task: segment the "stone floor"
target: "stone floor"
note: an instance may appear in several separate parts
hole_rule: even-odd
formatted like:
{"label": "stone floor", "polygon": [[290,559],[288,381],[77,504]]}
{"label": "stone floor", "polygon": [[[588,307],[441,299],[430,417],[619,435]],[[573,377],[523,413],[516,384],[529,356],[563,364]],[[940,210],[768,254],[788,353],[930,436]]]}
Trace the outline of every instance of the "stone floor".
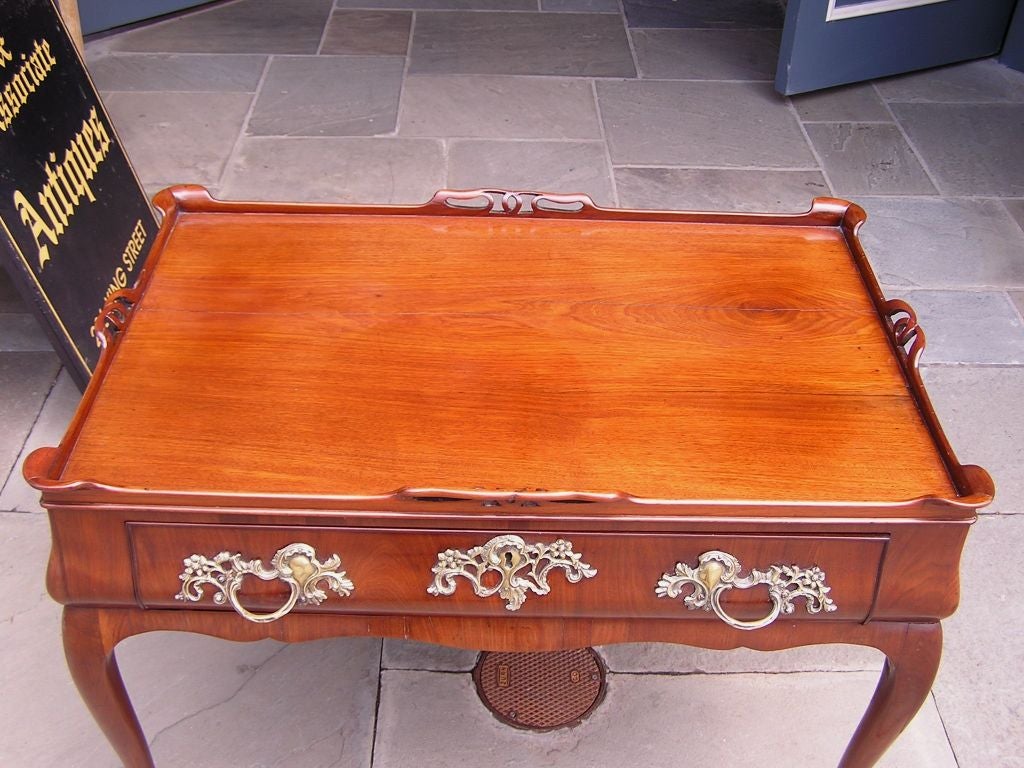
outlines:
{"label": "stone floor", "polygon": [[[1000,493],[971,533],[964,561],[962,607],[946,625],[945,654],[933,695],[882,764],[889,767],[1024,767],[1024,720],[1019,677],[1024,671],[1024,611],[1013,601],[1016,561],[1024,545],[1024,78],[989,59],[793,99],[779,98],[770,87],[782,15],[773,0],[336,0],[240,0],[89,42],[87,61],[147,191],[175,182],[197,182],[228,198],[419,202],[441,187],[505,187],[588,193],[605,206],[802,211],[816,194],[854,198],[868,210],[865,246],[889,295],[907,297],[918,309],[929,338],[924,375],[959,456],[990,468]],[[655,645],[601,648],[611,672],[607,699],[588,722],[571,731],[535,735],[500,726],[480,706],[469,678],[473,653],[392,641],[336,640],[299,645],[237,644],[176,633],[128,639],[117,653],[157,760],[163,766],[512,766],[666,766],[703,764],[812,767],[834,765],[874,685],[880,656],[845,646],[780,653],[710,652]],[[4,577],[0,765],[112,766],[117,761],[73,692],[59,647],[59,610],[42,589],[49,529],[18,469],[30,448],[59,441],[79,395],[6,279],[0,286],[0,530]],[[879,446],[897,461],[900,446]]]}

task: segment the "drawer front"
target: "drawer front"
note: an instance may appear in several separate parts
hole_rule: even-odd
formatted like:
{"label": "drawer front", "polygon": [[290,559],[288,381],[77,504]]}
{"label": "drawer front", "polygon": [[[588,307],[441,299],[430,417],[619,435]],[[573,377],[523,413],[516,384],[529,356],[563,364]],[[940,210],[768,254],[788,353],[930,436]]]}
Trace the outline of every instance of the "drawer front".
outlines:
{"label": "drawer front", "polygon": [[[128,533],[133,555],[134,586],[139,603],[148,608],[232,608],[226,586],[234,581],[236,609],[252,620],[272,620],[290,610],[336,613],[714,619],[718,608],[737,621],[759,620],[772,612],[781,593],[787,593],[793,610],[786,619],[864,620],[870,613],[887,536],[733,535],[462,531],[128,523]],[[721,587],[716,605],[689,607],[683,599],[701,588],[692,578],[714,585],[716,578]],[[819,611],[807,611],[820,581],[816,569],[820,569],[834,606],[818,602]],[[732,584],[724,558],[715,556],[699,569],[701,556],[711,551],[735,557],[741,565]],[[275,570],[275,554],[282,550],[284,570]],[[227,559],[210,569],[218,553],[227,553]],[[313,551],[286,547],[306,544]],[[325,594],[318,603],[316,587]],[[337,554],[341,564],[329,562]],[[302,582],[304,572],[314,577]]]}

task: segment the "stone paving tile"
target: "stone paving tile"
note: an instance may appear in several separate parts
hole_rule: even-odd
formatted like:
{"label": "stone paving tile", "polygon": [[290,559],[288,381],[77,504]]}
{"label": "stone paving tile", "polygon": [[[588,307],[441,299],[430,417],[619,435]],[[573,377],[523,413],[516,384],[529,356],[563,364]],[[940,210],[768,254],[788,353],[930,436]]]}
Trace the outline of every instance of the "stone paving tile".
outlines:
{"label": "stone paving tile", "polygon": [[1015,71],[993,59],[987,59],[927,70],[896,77],[879,80],[877,84],[878,91],[885,100],[897,102],[1024,102],[1024,73]]}
{"label": "stone paving tile", "polygon": [[1024,143],[1019,140],[1024,123],[1024,104],[911,104],[893,103],[891,107],[944,194],[955,195],[989,195],[1013,197],[1024,197]]}
{"label": "stone paving tile", "polygon": [[860,232],[862,242],[880,282],[890,285],[913,287],[991,287],[1024,286],[1024,233],[1006,212],[999,201],[949,198],[928,198],[918,199],[857,197],[856,201],[866,210],[868,217]]}
{"label": "stone paving tile", "polygon": [[3,648],[3,695],[0,699],[0,719],[5,725],[0,739],[0,764],[11,766],[71,766],[112,768],[119,763],[80,699],[67,671],[61,639],[60,607],[46,595],[44,581],[50,546],[49,524],[45,516],[16,513],[0,513],[0,567],[5,576],[0,627],[0,642]]}
{"label": "stone paving tile", "polygon": [[[48,521],[41,516],[32,516],[0,512],[0,539],[3,543],[0,553],[0,561],[6,581],[0,612],[0,628],[8,635],[19,634],[23,628],[19,626],[22,619],[32,614],[52,614],[60,608],[48,597],[45,588],[45,575],[51,540]],[[0,697],[0,705],[10,706],[10,696]],[[15,669],[7,664],[9,660],[5,658],[5,674]],[[31,637],[22,637],[22,641],[30,641],[26,644],[31,647]],[[5,643],[4,652],[15,649]],[[32,651],[28,648],[17,649],[23,653]],[[25,703],[18,700],[17,705]]]}
{"label": "stone paving tile", "polygon": [[601,647],[599,651],[610,671],[620,673],[704,674],[869,671],[880,673],[885,656],[874,648],[846,645],[827,645],[796,648],[772,652],[763,652],[746,649],[722,650],[703,649],[665,643],[635,643]]}
{"label": "stone paving tile", "polygon": [[386,9],[439,10],[479,10],[492,11],[496,10],[517,11],[537,11],[537,0],[336,0],[335,4],[337,8]]}
{"label": "stone paving tile", "polygon": [[448,187],[458,189],[490,188],[565,193],[586,193],[599,205],[614,206],[614,194],[603,145],[598,142],[492,141],[478,140],[457,140],[450,143],[449,154]]}
{"label": "stone paving tile", "polygon": [[24,312],[18,313],[0,313],[0,352],[44,352],[52,349],[49,339],[35,316]]}
{"label": "stone paving tile", "polygon": [[1007,293],[1008,294],[1020,313],[1024,316],[1024,292],[1012,291]]}
{"label": "stone paving tile", "polygon": [[870,83],[846,86],[790,97],[802,121],[845,122],[870,121],[892,121],[892,116]]}
{"label": "stone paving tile", "polygon": [[915,308],[921,326],[926,333],[927,345],[922,361],[927,364],[946,363],[960,364],[1024,365],[1024,324],[1005,292],[999,291],[910,290],[902,292],[902,296]]}
{"label": "stone paving tile", "polygon": [[315,57],[275,57],[271,63],[248,122],[248,135],[287,136],[360,136],[388,134],[395,130],[405,60],[399,57],[319,56]]}
{"label": "stone paving tile", "polygon": [[553,11],[560,12],[564,11],[597,12],[619,13],[620,9],[618,0],[541,0],[541,10],[546,11]]}
{"label": "stone paving tile", "polygon": [[266,63],[266,56],[242,54],[135,54],[125,53],[89,58],[89,71],[98,89],[102,91],[124,91],[255,92]]}
{"label": "stone paving tile", "polygon": [[1024,387],[1024,367],[1001,367],[993,368],[924,366],[923,375],[930,397],[945,431],[961,462],[981,465],[993,476],[996,488],[995,502],[981,512],[1024,512],[1024,440],[1024,402],[1021,397]]}
{"label": "stone paving tile", "polygon": [[430,199],[435,192],[445,186],[445,162],[442,142],[435,140],[415,139],[321,138],[248,138],[242,140],[226,171],[220,192],[223,199],[283,200],[364,203],[422,203]]}
{"label": "stone paving tile", "polygon": [[641,76],[647,78],[719,80],[773,80],[778,56],[779,33],[775,30],[651,29],[638,29],[631,32]]}
{"label": "stone paving tile", "polygon": [[567,75],[605,77],[635,77],[635,68],[621,17],[608,14],[480,13],[422,13],[417,15],[413,39],[409,69],[410,73],[452,74]]}
{"label": "stone paving tile", "polygon": [[1024,230],[1024,199],[1018,199],[1016,200],[1003,200],[1002,203],[1018,223],[1022,230]]}
{"label": "stone paving tile", "polygon": [[[122,675],[148,740],[152,744],[156,736],[197,712],[213,710],[234,695],[251,696],[246,690],[263,665],[282,651],[285,645],[272,640],[249,643],[226,642],[218,638],[180,632],[155,632],[128,638],[116,650]],[[242,713],[232,724],[235,728],[250,731],[252,724]],[[206,746],[216,753],[225,752],[219,739],[211,736]],[[273,723],[267,722],[265,726],[270,729]]]}
{"label": "stone paving tile", "polygon": [[[380,652],[380,640],[345,638],[282,646],[248,675],[218,675],[213,681],[200,677],[184,653],[175,654],[181,661],[173,666],[165,655],[125,644],[126,686],[131,686],[129,654],[140,654],[133,664],[144,665],[151,678],[150,691],[157,693],[161,685],[151,676],[155,672],[167,677],[170,671],[185,678],[179,688],[177,720],[161,729],[152,728],[143,712],[139,717],[148,732],[155,764],[173,766],[227,764],[240,766],[285,765],[297,762],[309,767],[367,768],[372,750]],[[202,705],[196,699],[209,697],[217,703]],[[230,756],[226,759],[211,761],[211,755]],[[220,662],[230,670],[241,665]],[[203,695],[190,693],[195,689],[203,690]],[[163,700],[158,705],[166,711]]]}
{"label": "stone paving tile", "polygon": [[394,639],[384,639],[382,667],[386,669],[444,671],[467,672],[473,670],[480,652],[408,640]]}
{"label": "stone paving tile", "polygon": [[603,81],[597,83],[599,102],[613,163],[626,164],[694,166],[748,166],[808,168],[816,165],[797,121],[784,100],[775,94],[770,83]]}
{"label": "stone paving tile", "polygon": [[784,18],[780,3],[767,0],[624,0],[623,5],[629,27],[651,27],[666,28],[677,27],[702,28],[781,28]]}
{"label": "stone paving tile", "polygon": [[601,139],[601,129],[591,85],[588,81],[577,79],[486,76],[409,76],[405,83],[399,120],[399,135],[415,136],[490,138],[534,138]]}
{"label": "stone paving tile", "polygon": [[3,428],[0,432],[0,472],[4,473],[5,479],[32,428],[40,409],[56,378],[60,365],[56,354],[52,352],[2,352],[0,356],[0,391],[3,395],[0,399],[0,424]]}
{"label": "stone paving tile", "polygon": [[0,491],[0,511],[41,512],[40,493],[29,486],[23,477],[21,469],[25,460],[32,451],[43,446],[55,447],[60,443],[82,395],[67,370],[61,370],[54,385],[45,401],[31,430]]}
{"label": "stone paving tile", "polygon": [[994,563],[1016,563],[1024,544],[1024,515],[983,516],[968,535],[962,566],[961,604],[957,613],[944,622],[944,650],[940,669],[933,691],[938,709],[961,768],[1024,768],[1024,718],[1021,711],[1019,683],[1024,649],[1024,618],[1018,608],[1019,598],[1014,579],[992,578]]}
{"label": "stone paving tile", "polygon": [[332,5],[332,0],[242,0],[205,9],[163,22],[116,35],[107,49],[125,51],[228,53],[278,53],[315,54]]}
{"label": "stone paving tile", "polygon": [[337,10],[331,15],[320,49],[321,54],[399,55],[404,57],[407,53],[412,20],[412,14],[407,12],[383,11],[355,11]]}
{"label": "stone paving tile", "polygon": [[241,93],[134,93],[121,92],[108,95],[105,103],[128,155],[140,179],[146,184],[167,185],[177,183],[213,184],[217,182],[225,161],[238,135],[253,96]]}
{"label": "stone paving tile", "polygon": [[[412,765],[427,768],[467,764],[508,765],[508,755],[515,755],[515,763],[572,768],[579,766],[636,765],[648,768],[675,768],[684,754],[686,765],[762,765],[770,754],[770,765],[823,766],[836,764],[876,684],[876,673],[800,673],[780,675],[692,675],[677,677],[646,675],[610,675],[606,698],[583,724],[575,728],[543,733],[527,732],[500,724],[479,702],[470,675],[384,670],[374,760],[375,768],[395,768]],[[880,763],[880,768],[922,766],[950,768],[957,766],[931,699]],[[801,720],[801,713],[812,713],[813,725],[781,728],[773,712]]]}
{"label": "stone paving tile", "polygon": [[914,153],[895,125],[855,123],[811,123],[806,126],[807,133],[838,195],[900,195],[935,194],[935,189]]}
{"label": "stone paving tile", "polygon": [[808,210],[813,197],[830,196],[830,189],[819,171],[761,171],[700,169],[641,168],[618,167],[613,171],[620,203],[623,207],[688,210],[776,212],[795,212]]}

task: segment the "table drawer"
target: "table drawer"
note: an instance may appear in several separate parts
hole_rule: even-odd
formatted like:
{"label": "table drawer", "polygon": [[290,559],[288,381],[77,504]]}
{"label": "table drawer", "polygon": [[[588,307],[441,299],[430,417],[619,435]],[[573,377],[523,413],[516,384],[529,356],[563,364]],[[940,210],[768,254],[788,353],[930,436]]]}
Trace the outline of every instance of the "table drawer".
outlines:
{"label": "table drawer", "polygon": [[[610,617],[712,619],[721,612],[739,622],[763,619],[777,608],[793,619],[824,617],[863,621],[871,610],[887,536],[727,535],[468,531],[128,523],[128,533],[133,554],[133,576],[137,598],[144,607],[233,608],[250,620],[271,621],[292,610],[334,613]],[[691,608],[683,599],[703,590],[706,601]],[[729,555],[742,565],[730,574]],[[709,560],[699,569],[701,556],[712,552]],[[821,592],[821,574],[830,590]]]}

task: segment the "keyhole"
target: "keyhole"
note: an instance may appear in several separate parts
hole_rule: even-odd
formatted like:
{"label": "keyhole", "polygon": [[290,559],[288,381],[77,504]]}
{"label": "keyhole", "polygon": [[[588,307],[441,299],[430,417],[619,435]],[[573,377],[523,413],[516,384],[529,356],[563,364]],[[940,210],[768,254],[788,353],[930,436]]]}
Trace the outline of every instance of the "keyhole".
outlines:
{"label": "keyhole", "polygon": [[513,560],[513,556],[511,552],[504,552],[504,565],[506,569],[511,569],[514,563]]}

